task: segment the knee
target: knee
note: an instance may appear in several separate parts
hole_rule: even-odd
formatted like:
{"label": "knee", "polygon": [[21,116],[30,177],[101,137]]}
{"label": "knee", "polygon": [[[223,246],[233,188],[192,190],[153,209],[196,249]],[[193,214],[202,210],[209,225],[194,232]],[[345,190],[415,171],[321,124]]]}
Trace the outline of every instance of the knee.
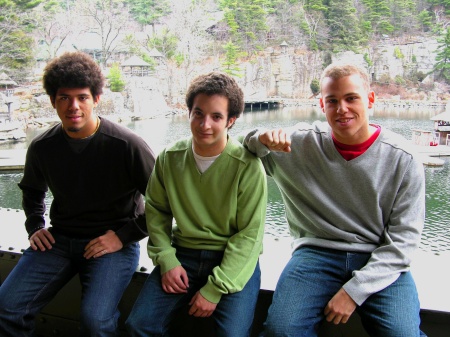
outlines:
{"label": "knee", "polygon": [[141,323],[142,323],[141,320],[134,315],[132,311],[126,320],[125,323],[126,330],[133,336],[135,336],[137,332],[136,327],[142,326]]}
{"label": "knee", "polygon": [[136,310],[132,310],[129,315],[125,322],[125,326],[127,331],[129,332],[131,336],[139,336],[143,335],[141,329],[147,326],[149,322],[148,323],[148,318],[143,315],[139,314]]}
{"label": "knee", "polygon": [[106,315],[101,312],[95,312],[84,310],[82,310],[80,320],[82,329],[87,336],[94,335],[98,334],[98,332],[115,332],[118,328],[118,324],[119,312],[117,311],[111,314],[110,313]]}

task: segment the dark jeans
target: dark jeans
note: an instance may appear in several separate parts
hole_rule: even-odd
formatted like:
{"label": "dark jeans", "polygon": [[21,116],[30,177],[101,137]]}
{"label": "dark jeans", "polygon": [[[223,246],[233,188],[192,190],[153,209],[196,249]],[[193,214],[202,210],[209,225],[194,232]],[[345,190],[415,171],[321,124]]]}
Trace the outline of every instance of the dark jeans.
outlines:
{"label": "dark jeans", "polygon": [[87,260],[83,257],[84,248],[90,239],[72,239],[52,232],[56,242],[51,249],[43,252],[33,250],[29,248],[25,251],[16,266],[0,287],[0,337],[20,337],[33,335],[35,317],[39,312],[74,275],[78,273],[82,288],[81,313],[81,336],[118,336],[117,322],[119,317],[118,304],[137,267],[139,258],[139,243],[134,243],[117,252],[100,257]]}
{"label": "dark jeans", "polygon": [[[223,252],[217,251],[177,248],[177,257],[188,274],[189,282],[188,294],[168,294],[162,290],[160,268],[156,267],[146,281],[126,323],[128,329],[133,337],[169,336],[170,323],[179,309],[186,307],[193,296],[206,282],[214,267],[220,264],[223,256]],[[216,337],[246,337],[250,335],[254,312],[260,288],[260,269],[258,263],[253,275],[242,290],[235,293],[223,295],[212,316],[216,325]]]}
{"label": "dark jeans", "polygon": [[[296,250],[280,276],[269,311],[263,336],[270,337],[278,336],[307,337],[316,337],[318,324],[325,318],[323,311],[328,302],[351,276],[352,271],[362,269],[370,257],[369,253],[357,253],[312,247],[301,247]],[[362,305],[356,309],[361,318],[362,324],[371,337],[413,337],[426,336],[419,330],[420,322],[419,313],[420,309],[417,291],[413,278],[409,272],[404,272],[396,281],[386,288],[370,296]]]}

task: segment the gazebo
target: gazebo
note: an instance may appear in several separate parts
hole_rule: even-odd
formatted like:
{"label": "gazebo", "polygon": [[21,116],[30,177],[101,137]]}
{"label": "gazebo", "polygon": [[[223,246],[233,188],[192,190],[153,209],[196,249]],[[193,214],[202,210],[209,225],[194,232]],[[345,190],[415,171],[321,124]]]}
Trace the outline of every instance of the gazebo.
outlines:
{"label": "gazebo", "polygon": [[134,76],[141,77],[148,76],[151,74],[152,66],[137,56],[132,56],[132,57],[122,63],[121,64],[122,73],[126,76]]}
{"label": "gazebo", "polygon": [[430,118],[434,121],[434,129],[435,131],[440,133],[440,144],[445,145],[450,145],[450,111],[446,111]]}
{"label": "gazebo", "polygon": [[8,97],[10,92],[11,94],[12,90],[13,89],[9,89],[8,86],[11,88],[17,86],[17,83],[10,78],[5,72],[2,72],[0,75],[0,91],[6,91],[6,94]]}

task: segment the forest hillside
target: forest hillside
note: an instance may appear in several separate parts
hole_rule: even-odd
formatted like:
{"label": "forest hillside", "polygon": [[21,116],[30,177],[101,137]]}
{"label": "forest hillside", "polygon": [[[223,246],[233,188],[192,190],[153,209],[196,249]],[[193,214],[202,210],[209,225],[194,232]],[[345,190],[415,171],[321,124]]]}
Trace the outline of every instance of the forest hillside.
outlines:
{"label": "forest hillside", "polygon": [[176,103],[193,77],[205,71],[220,70],[235,76],[245,88],[247,97],[268,96],[280,96],[290,98],[309,98],[317,94],[317,80],[323,68],[334,60],[343,59],[363,65],[372,76],[373,84],[380,95],[414,99],[446,99],[450,80],[450,0],[174,0],[0,0],[0,72],[19,85],[27,85],[38,79],[43,66],[49,60],[65,51],[80,50],[90,53],[104,67],[112,91],[125,92],[130,83],[122,72],[121,64],[132,57],[136,57],[147,65],[151,75],[159,81],[156,86],[169,102]]}

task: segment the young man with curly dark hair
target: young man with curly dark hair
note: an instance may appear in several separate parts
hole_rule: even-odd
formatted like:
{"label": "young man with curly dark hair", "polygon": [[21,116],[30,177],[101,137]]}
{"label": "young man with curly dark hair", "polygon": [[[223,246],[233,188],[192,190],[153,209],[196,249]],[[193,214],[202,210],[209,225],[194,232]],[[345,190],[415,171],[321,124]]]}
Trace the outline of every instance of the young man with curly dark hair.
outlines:
{"label": "young man with curly dark hair", "polygon": [[260,286],[260,272],[258,259],[261,252],[265,218],[267,190],[265,174],[260,160],[245,150],[241,144],[228,136],[228,131],[244,109],[243,93],[233,78],[223,73],[214,72],[197,77],[191,84],[186,96],[192,136],[167,147],[158,157],[146,193],[146,215],[149,234],[148,253],[156,267],[146,281],[127,321],[127,327],[133,336],[168,336],[177,310],[188,307],[189,314],[196,317],[213,317],[216,324],[217,336],[249,337]]}
{"label": "young man with curly dark hair", "polygon": [[[145,141],[126,128],[95,114],[94,109],[100,101],[104,83],[104,78],[100,68],[89,55],[79,52],[65,54],[53,60],[46,66],[43,79],[43,85],[61,122],[35,138],[28,148],[23,177],[19,184],[23,194],[23,207],[26,217],[25,225],[29,236],[30,245],[0,288],[0,336],[16,337],[33,335],[35,316],[74,275],[79,274],[82,291],[80,336],[118,336],[117,323],[119,315],[118,304],[137,267],[139,258],[139,240],[147,236],[144,209],[143,196],[155,161],[154,154]],[[44,216],[46,207],[44,199],[49,189],[53,196],[49,215],[51,227],[46,227]]]}

